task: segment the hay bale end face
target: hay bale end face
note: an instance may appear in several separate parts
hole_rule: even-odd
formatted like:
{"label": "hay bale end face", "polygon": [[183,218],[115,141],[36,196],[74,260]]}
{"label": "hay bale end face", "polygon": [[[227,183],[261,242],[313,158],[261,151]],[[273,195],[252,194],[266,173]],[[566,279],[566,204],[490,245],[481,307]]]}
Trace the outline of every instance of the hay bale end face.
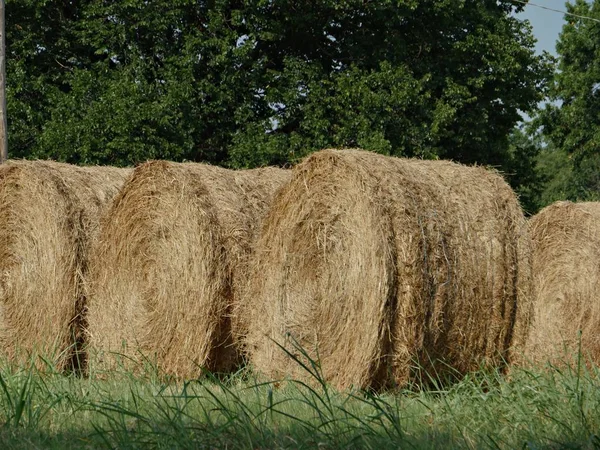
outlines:
{"label": "hay bale end face", "polygon": [[129,170],[104,167],[80,167],[48,161],[10,161],[0,167],[0,292],[0,352],[21,365],[27,365],[34,359],[38,367],[43,368],[46,364],[36,356],[44,357],[55,364],[58,370],[68,369],[83,362],[82,355],[78,353],[82,332],[89,245],[96,235],[101,211],[122,185]]}
{"label": "hay bale end face", "polygon": [[569,202],[555,202],[530,219],[530,230],[533,242],[533,263],[535,286],[534,321],[528,342],[526,354],[529,360],[539,363],[551,362],[557,364],[574,361],[581,345],[582,355],[598,364],[600,360],[600,337],[598,333],[600,320],[600,202],[573,203]]}
{"label": "hay bale end face", "polygon": [[240,283],[245,280],[247,259],[252,243],[275,190],[289,178],[288,171],[272,168],[241,171],[235,171],[202,164],[157,161],[144,164],[137,168],[104,218],[100,238],[93,257],[93,291],[89,305],[88,324],[90,368],[99,374],[120,366],[133,372],[143,370],[145,360],[158,367],[162,373],[182,378],[198,377],[204,368],[220,372],[231,370],[239,363],[239,352],[232,339],[231,308],[235,302]]}
{"label": "hay bale end face", "polygon": [[326,150],[311,155],[294,169],[292,179],[277,194],[256,247],[242,314],[248,317],[247,349],[250,362],[260,372],[273,379],[285,376],[307,380],[308,374],[279,347],[302,358],[296,345],[300,346],[314,359],[319,359],[325,380],[340,388],[373,388],[417,382],[416,363],[431,375],[460,374],[483,367],[501,367],[511,356],[511,346],[523,344],[529,326],[531,281],[529,243],[523,215],[515,195],[499,175],[481,168],[471,168],[448,162],[398,159],[356,150]]}

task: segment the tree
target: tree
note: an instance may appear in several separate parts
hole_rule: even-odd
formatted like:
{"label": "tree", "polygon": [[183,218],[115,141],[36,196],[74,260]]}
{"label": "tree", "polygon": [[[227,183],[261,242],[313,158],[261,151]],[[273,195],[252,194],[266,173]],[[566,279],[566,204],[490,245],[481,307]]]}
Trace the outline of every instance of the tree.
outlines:
{"label": "tree", "polygon": [[10,157],[31,156],[45,125],[50,120],[53,107],[52,98],[55,94],[68,92],[69,87],[67,77],[74,67],[80,66],[93,54],[91,50],[80,45],[76,37],[74,27],[81,17],[82,1],[76,0],[49,1],[33,0],[6,0],[7,103]]}
{"label": "tree", "polygon": [[6,73],[5,66],[5,4],[4,0],[0,0],[0,164],[4,163],[8,158],[7,139],[6,99],[5,80]]}
{"label": "tree", "polygon": [[539,139],[534,134],[533,137],[527,126],[521,126],[514,129],[509,137],[509,148],[505,159],[501,168],[507,180],[513,188],[519,197],[520,202],[526,214],[530,215],[536,213],[540,207],[542,194],[546,180],[545,173],[540,170],[538,166],[538,159],[543,149]]}
{"label": "tree", "polygon": [[327,147],[359,147],[387,154],[452,159],[467,163],[478,162],[502,167],[510,160],[508,136],[520,118],[519,111],[531,112],[542,98],[545,79],[551,74],[548,58],[535,56],[530,25],[515,18],[514,12],[522,9],[508,0],[322,0],[317,2],[294,0],[144,0],[74,1],[8,0],[9,43],[13,61],[8,67],[11,144],[20,156],[49,156],[71,162],[129,164],[149,158],[204,161],[238,167],[288,163],[316,149]]}
{"label": "tree", "polygon": [[581,193],[574,171],[572,160],[564,150],[557,148],[549,141],[541,150],[538,157],[537,171],[542,181],[542,190],[540,195],[539,208],[544,207],[556,201],[563,200],[577,201]]}
{"label": "tree", "polygon": [[562,190],[569,199],[578,200],[597,198],[600,193],[600,26],[600,1],[589,2],[582,0],[567,4],[567,12],[581,17],[569,16],[557,43],[557,52],[559,56],[559,64],[549,91],[551,102],[540,113],[536,123],[542,126],[545,138],[550,141],[557,154],[563,154],[572,166],[572,172],[569,178],[569,187]]}
{"label": "tree", "polygon": [[510,136],[509,157],[505,162],[502,169],[505,177],[518,195],[522,206],[527,215],[532,215],[536,213],[542,208],[558,200],[568,200],[577,201],[581,193],[581,189],[575,176],[572,158],[563,150],[555,147],[553,143],[547,140],[536,126],[535,122],[530,122],[515,129]]}
{"label": "tree", "polygon": [[534,57],[531,31],[527,23],[520,22],[510,14],[513,8],[509,2],[483,1],[388,1],[380,2],[321,2],[304,21],[287,26],[276,18],[304,12],[300,2],[289,2],[287,11],[277,2],[265,2],[264,18],[248,21],[253,27],[249,33],[257,52],[271,52],[279,57],[268,56],[271,90],[263,95],[274,111],[259,125],[253,122],[238,135],[233,147],[234,158],[256,162],[256,148],[266,154],[262,163],[272,161],[278,154],[283,159],[325,146],[356,146],[397,155],[449,158],[468,163],[476,162],[501,165],[507,156],[509,133],[520,118],[517,110],[530,111],[543,96],[543,84],[550,67],[546,57]]}

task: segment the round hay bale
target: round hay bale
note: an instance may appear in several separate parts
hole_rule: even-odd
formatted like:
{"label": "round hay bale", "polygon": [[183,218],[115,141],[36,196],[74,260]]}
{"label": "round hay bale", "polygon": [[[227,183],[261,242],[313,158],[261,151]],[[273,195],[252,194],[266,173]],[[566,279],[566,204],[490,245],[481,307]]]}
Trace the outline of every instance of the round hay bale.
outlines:
{"label": "round hay bale", "polygon": [[530,361],[541,363],[549,361],[556,364],[572,362],[581,346],[582,356],[596,363],[600,362],[600,283],[600,203],[594,202],[577,203],[565,202],[555,202],[530,219],[530,231],[533,242],[533,263],[535,294],[533,326],[528,340],[526,356]]}
{"label": "round hay bale", "polygon": [[130,170],[105,167],[80,167],[48,161],[10,161],[0,166],[0,296],[0,351],[18,364],[29,364],[32,359],[40,369],[46,365],[39,356],[54,364],[58,370],[75,369],[83,362],[83,356],[79,352],[81,343],[89,246],[97,232],[101,210],[118,191]]}
{"label": "round hay bale", "polygon": [[419,381],[418,377],[459,375],[483,366],[500,367],[510,356],[510,345],[523,343],[529,321],[531,277],[529,243],[523,214],[513,192],[499,175],[482,168],[467,167],[449,162],[399,159],[357,150],[326,150],[311,155],[294,169],[292,179],[278,192],[256,246],[243,309],[239,314],[248,318],[246,344],[249,359],[255,369],[272,379],[286,376],[306,380],[312,378],[293,358],[319,360],[323,379],[339,388],[376,388]]}
{"label": "round hay bale", "polygon": [[275,190],[290,177],[287,170],[272,168],[237,171],[201,164],[155,161],[138,166],[103,220],[101,235],[94,253],[93,272],[94,287],[89,306],[88,322],[90,369],[100,374],[119,366],[134,372],[143,370],[145,360],[158,367],[161,373],[183,378],[199,377],[203,369],[221,372],[229,371],[239,363],[239,353],[232,340],[231,307],[235,303],[239,284],[246,276],[247,255]]}

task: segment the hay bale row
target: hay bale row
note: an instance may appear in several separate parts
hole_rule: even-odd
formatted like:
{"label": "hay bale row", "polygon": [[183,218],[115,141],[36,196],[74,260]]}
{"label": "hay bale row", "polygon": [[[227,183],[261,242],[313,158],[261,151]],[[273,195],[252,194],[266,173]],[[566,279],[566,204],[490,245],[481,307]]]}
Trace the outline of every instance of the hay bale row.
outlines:
{"label": "hay bale row", "polygon": [[108,168],[83,168],[48,162],[15,162],[0,168],[0,220],[10,232],[0,238],[0,344],[8,357],[25,358],[33,353],[52,354],[59,369],[72,365],[74,356],[84,360],[79,348],[85,340],[92,372],[99,373],[121,366],[135,372],[148,361],[162,372],[186,379],[198,376],[202,370],[229,371],[241,363],[241,348],[257,370],[272,378],[288,375],[305,380],[307,374],[278,347],[297,353],[296,343],[320,360],[325,380],[341,388],[405,385],[424,375],[415,366],[435,376],[458,375],[483,367],[502,367],[525,342],[530,319],[530,250],[524,219],[515,197],[501,177],[490,171],[450,163],[397,159],[355,150],[337,151],[327,150],[311,155],[291,173],[276,168],[236,171],[200,164],[149,162],[131,171]]}
{"label": "hay bale row", "polygon": [[128,170],[103,167],[80,167],[48,161],[11,161],[0,166],[0,278],[0,352],[14,361],[27,365],[34,359],[39,368],[46,364],[35,355],[47,357],[60,370],[72,367],[82,355],[78,354],[83,323],[82,310],[85,300],[85,283],[90,245],[96,237],[99,219],[103,209],[117,192],[128,174]]}
{"label": "hay bale row", "polygon": [[251,247],[275,190],[289,178],[288,171],[271,168],[242,171],[234,171],[202,164],[157,161],[139,165],[116,198],[102,225],[102,231],[92,257],[92,285],[88,312],[88,329],[90,369],[98,373],[120,366],[134,372],[142,369],[146,360],[163,373],[185,378],[197,377],[204,369],[227,372],[240,363],[240,353],[232,338],[231,307],[237,301],[242,281],[247,275],[247,260]]}
{"label": "hay bale row", "polygon": [[[404,160],[351,150],[318,152],[308,158],[290,174],[277,168],[237,172],[205,165],[150,162],[132,170],[98,167],[80,167],[45,161],[11,161],[0,169],[0,352],[23,365],[36,355],[45,355],[61,371],[86,361],[80,347],[87,338],[93,365],[100,370],[113,369],[122,355],[125,366],[136,367],[147,358],[166,373],[188,378],[198,375],[202,368],[226,372],[240,363],[242,343],[254,367],[271,378],[286,375],[302,378],[307,374],[278,347],[298,353],[292,342],[305,347],[311,357],[320,359],[326,380],[340,387],[371,387],[411,383],[420,375],[415,366],[439,377],[450,368],[458,375],[484,366],[497,367],[515,358],[527,339],[526,357],[534,361],[560,361],[580,348],[594,361],[600,360],[600,341],[594,332],[600,322],[596,298],[600,287],[600,203],[557,202],[530,220],[535,280],[534,325],[527,336],[532,313],[529,243],[522,214],[512,192],[497,173],[450,163]],[[252,258],[252,247],[265,217],[265,226]],[[283,185],[272,206],[268,212],[275,191]]]}
{"label": "hay bale row", "polygon": [[452,366],[452,374],[463,374],[482,367],[500,367],[511,358],[511,347],[523,346],[531,314],[531,284],[530,247],[524,218],[515,195],[499,174],[481,168],[465,167],[454,163],[398,159],[356,150],[315,152],[295,168],[291,180],[276,195],[256,247],[245,297],[236,313],[241,321],[251,365],[271,379],[286,376],[307,380],[307,373],[279,347],[298,355],[298,344],[315,360],[319,358],[324,379],[339,388],[368,388],[419,382],[416,364],[433,376],[444,377]]}
{"label": "hay bale row", "polygon": [[577,203],[557,202],[545,208],[530,220],[530,230],[533,243],[533,263],[535,286],[534,324],[527,345],[527,358],[534,362],[551,362],[557,364],[573,362],[580,348],[584,357],[596,362],[600,362],[600,338],[598,333],[600,323],[600,203],[594,202]]}

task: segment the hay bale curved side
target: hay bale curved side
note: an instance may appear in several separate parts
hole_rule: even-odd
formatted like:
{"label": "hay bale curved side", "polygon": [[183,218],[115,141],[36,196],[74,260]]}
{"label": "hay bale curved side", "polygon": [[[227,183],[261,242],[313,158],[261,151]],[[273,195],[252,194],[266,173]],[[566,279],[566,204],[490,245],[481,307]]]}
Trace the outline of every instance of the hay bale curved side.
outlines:
{"label": "hay bale curved side", "polygon": [[[499,174],[481,167],[467,167],[447,161],[410,161],[414,171],[421,172],[418,176],[434,186],[443,199],[443,203],[434,207],[436,211],[444,210],[445,216],[438,225],[444,235],[434,236],[429,246],[437,251],[435,258],[428,258],[431,267],[426,270],[426,292],[432,293],[417,302],[412,301],[412,311],[418,311],[425,324],[412,340],[414,347],[413,352],[422,366],[433,373],[445,373],[444,366],[430,367],[430,361],[444,360],[461,375],[485,367],[498,368],[518,359],[523,353],[531,322],[533,302],[532,293],[533,289],[531,243],[525,219],[514,192]],[[403,357],[397,368],[405,368],[400,377],[396,369],[396,380],[409,380],[409,375],[406,369],[410,361]],[[406,353],[404,343],[395,352],[395,357]],[[410,322],[400,322],[402,327],[407,327]],[[420,312],[418,305],[424,305]]]}
{"label": "hay bale curved side", "polygon": [[395,300],[395,254],[391,249],[394,232],[385,204],[378,203],[368,167],[356,166],[333,153],[321,153],[312,156],[294,170],[293,180],[280,191],[272,207],[257,245],[253,273],[249,278],[251,285],[243,304],[248,310],[237,313],[248,318],[247,342],[250,360],[255,368],[274,380],[284,374],[305,379],[303,370],[283,353],[277,344],[284,345],[291,352],[301,358],[293,344],[298,343],[315,359],[318,352],[327,380],[339,379],[341,384],[368,385],[372,372],[378,371],[391,327],[387,303]]}
{"label": "hay bale curved side", "polygon": [[569,202],[555,202],[530,219],[530,230],[533,242],[533,262],[535,285],[535,310],[533,326],[528,343],[526,355],[533,362],[544,363],[550,361],[554,363],[561,363],[573,361],[581,345],[582,354],[596,363],[600,362],[600,338],[597,331],[600,325],[600,203],[596,202],[573,203]]}
{"label": "hay bale curved side", "polygon": [[[129,170],[106,167],[80,167],[48,161],[10,161],[0,167],[0,225],[3,231],[0,236],[0,350],[20,365],[29,364],[31,359],[40,356],[49,358],[59,370],[75,368],[84,361],[78,349],[81,344],[89,246],[97,232],[101,211],[122,185]],[[42,369],[45,364],[36,358],[36,365]]]}
{"label": "hay bale curved side", "polygon": [[232,340],[230,315],[240,280],[245,278],[247,256],[255,235],[276,188],[288,178],[287,171],[273,168],[239,171],[192,163],[183,164],[157,161],[144,164],[137,168],[104,218],[101,235],[93,257],[93,294],[89,303],[88,327],[91,368],[99,373],[121,365],[128,370],[142,371],[145,360],[156,366],[164,373],[185,378],[199,376],[203,367],[215,371],[229,371],[238,363],[239,353]]}
{"label": "hay bale curved side", "polygon": [[[519,300],[526,311],[531,281],[525,220],[513,192],[496,173],[446,162],[428,162],[393,158],[356,150],[326,150],[311,155],[294,169],[292,180],[278,192],[256,248],[243,314],[248,317],[247,354],[254,367],[271,379],[286,376],[307,380],[307,372],[281,350],[280,345],[302,360],[297,343],[314,359],[319,358],[325,380],[340,388],[356,387],[369,388],[415,381],[414,365],[417,361],[426,369],[442,374],[452,365],[460,374],[484,364],[499,367],[513,342]],[[522,313],[523,327],[527,327],[527,315]]]}

